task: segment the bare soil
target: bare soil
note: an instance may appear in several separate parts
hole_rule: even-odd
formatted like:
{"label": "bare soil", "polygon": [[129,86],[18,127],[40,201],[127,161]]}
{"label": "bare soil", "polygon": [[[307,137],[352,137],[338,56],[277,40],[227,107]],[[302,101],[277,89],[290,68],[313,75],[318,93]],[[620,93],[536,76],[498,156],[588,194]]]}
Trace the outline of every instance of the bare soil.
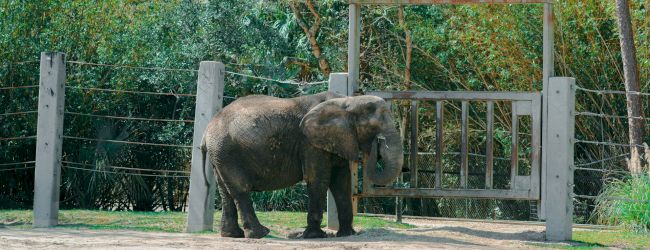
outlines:
{"label": "bare soil", "polygon": [[508,249],[537,248],[530,243],[542,243],[544,238],[544,226],[532,225],[518,225],[484,222],[476,222],[417,219],[404,219],[404,222],[416,225],[416,228],[406,229],[375,229],[363,230],[354,236],[338,238],[316,239],[291,239],[295,232],[287,232],[287,238],[243,239],[222,238],[215,234],[200,234],[170,233],[112,230],[66,229],[62,228],[48,229],[22,229],[0,228],[0,248],[5,249],[169,249],[262,249],[266,250],[273,249]]}

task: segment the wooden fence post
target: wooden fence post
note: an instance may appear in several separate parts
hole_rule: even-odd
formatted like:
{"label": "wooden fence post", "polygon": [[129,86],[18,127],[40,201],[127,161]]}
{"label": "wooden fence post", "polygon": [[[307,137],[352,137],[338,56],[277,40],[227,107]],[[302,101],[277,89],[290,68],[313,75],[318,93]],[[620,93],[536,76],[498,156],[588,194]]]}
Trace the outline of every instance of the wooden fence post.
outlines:
{"label": "wooden fence post", "polygon": [[199,66],[195,113],[191,165],[188,216],[187,232],[194,232],[213,230],[214,199],[216,188],[212,167],[207,157],[203,163],[202,153],[200,147],[205,129],[212,118],[216,114],[222,109],[223,100],[225,65],[219,62],[209,61],[202,61]]}
{"label": "wooden fence post", "polygon": [[40,62],[39,92],[35,170],[33,220],[33,227],[38,228],[56,226],[58,222],[59,199],[61,172],[62,142],[63,128],[64,105],[66,70],[66,61],[64,53],[56,52],[42,52]]}
{"label": "wooden fence post", "polygon": [[546,196],[541,198],[545,199],[546,224],[546,239],[550,241],[561,241],[570,240],[572,236],[573,208],[572,196],[573,184],[574,145],[573,145],[575,125],[574,111],[575,107],[575,79],[566,77],[552,77],[549,81],[547,109],[547,131],[545,135],[547,144],[543,146],[548,156],[553,156],[546,159],[546,182],[544,186]]}
{"label": "wooden fence post", "polygon": [[[353,94],[353,90],[348,82],[348,73],[331,73],[329,81],[329,91],[335,92],[339,94],[350,96]],[[336,204],[334,199],[330,191],[328,189],[327,194],[327,228],[334,230],[338,230],[339,226],[338,214]],[[356,202],[353,198],[353,210],[357,211],[356,210]],[[355,174],[352,179],[353,182],[356,181]],[[355,193],[354,186],[353,187],[353,193]]]}

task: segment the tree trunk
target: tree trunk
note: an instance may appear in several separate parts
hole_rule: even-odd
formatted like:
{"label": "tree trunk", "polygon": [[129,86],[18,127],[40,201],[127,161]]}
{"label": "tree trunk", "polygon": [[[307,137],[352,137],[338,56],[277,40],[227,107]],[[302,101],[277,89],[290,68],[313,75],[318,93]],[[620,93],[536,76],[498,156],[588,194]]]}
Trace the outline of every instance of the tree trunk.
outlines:
{"label": "tree trunk", "polygon": [[300,11],[297,7],[294,2],[290,2],[289,5],[295,17],[298,24],[303,30],[309,40],[313,55],[318,59],[319,65],[320,70],[325,77],[328,77],[332,70],[331,69],[328,61],[322,54],[321,49],[318,43],[317,38],[320,27],[321,22],[321,18],[314,6],[311,0],[307,0],[305,4],[306,4],[309,10],[314,17],[314,21],[311,27],[308,26],[303,17]]}
{"label": "tree trunk", "polygon": [[643,148],[635,145],[642,145],[644,136],[644,120],[639,118],[643,117],[639,99],[639,95],[631,92],[639,92],[639,78],[635,47],[628,2],[627,0],[616,0],[618,23],[620,34],[620,41],[621,51],[624,73],[626,94],[628,122],[629,126],[629,143],[636,146],[631,146],[631,155],[628,164],[630,172],[634,175],[639,175],[642,171],[642,166],[640,153]]}

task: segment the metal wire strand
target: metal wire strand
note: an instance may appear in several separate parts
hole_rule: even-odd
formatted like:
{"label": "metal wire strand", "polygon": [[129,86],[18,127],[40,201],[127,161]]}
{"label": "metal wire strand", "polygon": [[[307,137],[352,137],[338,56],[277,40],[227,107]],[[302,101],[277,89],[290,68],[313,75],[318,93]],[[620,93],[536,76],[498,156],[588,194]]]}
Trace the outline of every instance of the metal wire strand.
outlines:
{"label": "metal wire strand", "polygon": [[38,85],[28,85],[24,86],[20,86],[4,87],[0,87],[0,90],[9,90],[22,89],[37,88],[40,86]]}
{"label": "metal wire strand", "polygon": [[593,144],[596,145],[614,146],[621,147],[645,147],[645,145],[633,144],[625,144],[608,142],[604,142],[592,141],[575,139],[575,143]]}
{"label": "metal wire strand", "polygon": [[650,96],[650,93],[639,92],[635,91],[626,91],[606,90],[596,90],[584,88],[576,85],[576,90],[579,90],[592,93],[601,94],[628,94],[644,96]]}
{"label": "metal wire strand", "polygon": [[73,86],[65,86],[65,88],[92,91],[112,92],[117,93],[141,94],[153,95],[170,96],[184,96],[193,97],[197,96],[195,94],[177,93],[152,92],[142,91],[122,90],[110,89],[96,88],[92,88]]}
{"label": "metal wire strand", "polygon": [[[161,169],[159,170],[153,169],[133,168],[126,167],[112,166],[109,165],[105,166],[101,166],[110,168],[127,170],[142,171],[152,172],[167,173],[175,173],[190,174],[190,172],[188,171],[174,170],[165,170]],[[95,165],[83,163],[78,163],[66,161],[62,161],[62,163],[74,165],[85,166],[93,167],[97,168],[97,166]]]}
{"label": "metal wire strand", "polygon": [[34,161],[25,161],[27,162],[23,162],[7,163],[1,163],[0,166],[9,166],[20,165],[29,164],[33,164],[36,162]]}
{"label": "metal wire strand", "polygon": [[61,166],[64,168],[73,169],[87,171],[104,173],[117,174],[129,175],[136,176],[158,177],[175,178],[189,178],[189,176],[181,175],[156,175],[146,174],[134,173],[118,172],[101,170],[82,168],[63,165]]}
{"label": "metal wire strand", "polygon": [[101,115],[88,114],[75,112],[66,111],[63,113],[68,114],[75,115],[92,117],[105,118],[113,119],[130,120],[146,121],[165,122],[179,122],[190,123],[194,123],[194,120],[182,120],[168,119],[148,118],[126,117],[115,116]]}
{"label": "metal wire strand", "polygon": [[190,149],[193,147],[191,146],[185,145],[163,144],[154,143],[136,142],[128,141],[112,140],[102,139],[88,138],[69,136],[63,136],[63,138],[67,139],[84,140],[102,142],[120,143],[125,144],[140,145],[153,146],[172,147]]}
{"label": "metal wire strand", "polygon": [[604,162],[611,160],[612,160],[623,157],[629,156],[629,153],[625,153],[627,154],[624,154],[607,158],[596,161],[585,163],[575,164],[576,167],[581,167],[588,166]]}
{"label": "metal wire strand", "polygon": [[198,72],[198,70],[190,69],[179,69],[173,68],[151,67],[144,67],[138,66],[120,65],[108,64],[98,63],[94,63],[70,60],[66,63],[73,64],[90,66],[94,66],[111,67],[118,68],[139,69],[144,70],[165,71],[170,71],[175,72],[173,71],[190,72]]}
{"label": "metal wire strand", "polygon": [[632,199],[621,197],[603,196],[605,197],[597,196],[584,195],[580,195],[573,193],[570,195],[575,198],[594,199],[616,200],[640,203],[646,203],[650,202],[650,200],[644,200]]}
{"label": "metal wire strand", "polygon": [[4,169],[0,169],[0,172],[8,171],[21,170],[33,169],[36,167],[23,167],[25,168],[20,168]]}
{"label": "metal wire strand", "polygon": [[16,137],[4,138],[0,138],[0,141],[6,141],[17,140],[34,139],[37,137],[35,136],[26,136],[22,137]]}
{"label": "metal wire strand", "polygon": [[609,118],[628,119],[634,119],[645,120],[650,121],[650,118],[638,117],[621,116],[615,115],[609,115],[600,113],[586,112],[575,112],[575,115],[578,116],[587,116],[594,117]]}
{"label": "metal wire strand", "polygon": [[256,76],[239,73],[230,71],[224,71],[227,73],[234,75],[252,78],[262,80],[270,81],[279,83],[284,84],[296,85],[301,86],[315,85],[320,84],[327,83],[328,81],[307,82],[303,83],[301,82],[297,82],[290,80],[278,80],[265,77]]}
{"label": "metal wire strand", "polygon": [[4,116],[21,115],[30,114],[34,113],[38,113],[38,111],[24,111],[22,112],[16,112],[6,113],[0,114],[0,116]]}

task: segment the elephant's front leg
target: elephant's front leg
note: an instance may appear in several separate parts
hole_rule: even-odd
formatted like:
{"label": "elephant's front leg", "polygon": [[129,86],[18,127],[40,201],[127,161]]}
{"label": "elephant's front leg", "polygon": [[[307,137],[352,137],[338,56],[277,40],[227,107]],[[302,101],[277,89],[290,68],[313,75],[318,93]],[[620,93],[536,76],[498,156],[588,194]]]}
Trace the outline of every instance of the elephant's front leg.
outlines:
{"label": "elephant's front leg", "polygon": [[307,227],[303,234],[303,238],[326,238],[327,234],[320,228],[323,216],[324,206],[325,208],[326,193],[329,185],[330,177],[330,159],[326,156],[313,151],[307,153],[307,159],[305,167],[305,180],[307,184],[309,198],[307,222]]}
{"label": "elephant's front leg", "polygon": [[351,180],[351,176],[347,161],[344,161],[332,169],[331,179],[329,187],[336,204],[339,223],[339,229],[336,235],[337,237],[353,235],[356,234],[352,226],[353,222]]}

